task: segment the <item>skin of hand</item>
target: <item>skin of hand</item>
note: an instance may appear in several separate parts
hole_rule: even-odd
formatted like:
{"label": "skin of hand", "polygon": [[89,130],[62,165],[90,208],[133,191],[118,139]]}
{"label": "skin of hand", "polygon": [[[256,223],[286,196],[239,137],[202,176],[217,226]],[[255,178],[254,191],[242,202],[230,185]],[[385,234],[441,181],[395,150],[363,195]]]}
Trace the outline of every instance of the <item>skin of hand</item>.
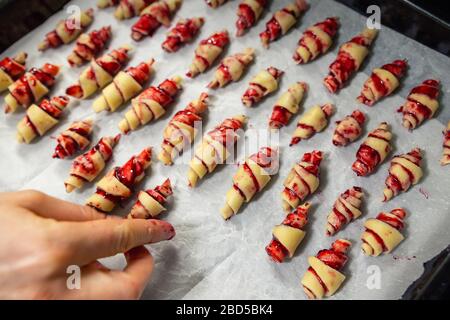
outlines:
{"label": "skin of hand", "polygon": [[[78,205],[54,198],[37,191],[21,191],[8,193],[0,193],[0,299],[139,299],[152,274],[154,263],[151,254],[143,245],[172,239],[175,235],[174,227],[166,222],[159,220],[127,219],[105,215],[89,207]],[[109,270],[96,259],[112,256],[123,252],[128,265],[122,270]],[[80,289],[68,289],[67,282],[68,277],[67,266],[76,265],[80,267]]]}

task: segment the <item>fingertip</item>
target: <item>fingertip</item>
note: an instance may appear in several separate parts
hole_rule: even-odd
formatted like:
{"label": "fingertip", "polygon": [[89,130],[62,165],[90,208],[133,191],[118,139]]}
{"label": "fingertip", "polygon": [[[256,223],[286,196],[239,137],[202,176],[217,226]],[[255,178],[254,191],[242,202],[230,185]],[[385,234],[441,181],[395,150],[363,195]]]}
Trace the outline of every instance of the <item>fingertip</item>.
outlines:
{"label": "fingertip", "polygon": [[162,220],[150,219],[151,220],[146,220],[148,225],[149,225],[148,229],[149,231],[152,235],[152,241],[150,242],[156,242],[173,239],[176,234],[175,227],[174,229],[173,225],[167,222]]}

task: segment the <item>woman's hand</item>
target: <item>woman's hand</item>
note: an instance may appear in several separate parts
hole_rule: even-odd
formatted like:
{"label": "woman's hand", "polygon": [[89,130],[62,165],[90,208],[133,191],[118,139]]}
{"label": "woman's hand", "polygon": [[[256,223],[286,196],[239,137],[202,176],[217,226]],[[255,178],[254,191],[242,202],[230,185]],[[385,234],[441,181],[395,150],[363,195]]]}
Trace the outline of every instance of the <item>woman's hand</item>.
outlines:
{"label": "woman's hand", "polygon": [[[135,299],[139,298],[152,274],[153,266],[153,259],[149,252],[143,245],[168,240],[174,237],[176,231],[169,223],[158,220],[133,220],[104,215],[87,206],[81,206],[57,199],[36,191],[22,191],[18,192],[0,194],[0,299]],[[97,259],[111,256],[124,252],[128,264],[123,271],[107,269]],[[80,266],[81,272],[80,289],[68,289],[67,284],[68,277],[67,268],[72,265]]]}

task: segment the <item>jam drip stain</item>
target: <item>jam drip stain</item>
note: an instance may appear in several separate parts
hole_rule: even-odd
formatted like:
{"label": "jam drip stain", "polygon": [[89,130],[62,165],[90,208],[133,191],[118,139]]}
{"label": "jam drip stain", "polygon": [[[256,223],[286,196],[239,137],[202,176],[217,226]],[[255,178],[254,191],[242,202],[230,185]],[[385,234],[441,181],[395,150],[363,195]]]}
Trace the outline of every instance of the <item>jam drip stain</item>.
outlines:
{"label": "jam drip stain", "polygon": [[442,158],[441,158],[440,162],[442,166],[450,164],[450,120],[447,125],[446,129],[443,130],[444,139],[443,144]]}

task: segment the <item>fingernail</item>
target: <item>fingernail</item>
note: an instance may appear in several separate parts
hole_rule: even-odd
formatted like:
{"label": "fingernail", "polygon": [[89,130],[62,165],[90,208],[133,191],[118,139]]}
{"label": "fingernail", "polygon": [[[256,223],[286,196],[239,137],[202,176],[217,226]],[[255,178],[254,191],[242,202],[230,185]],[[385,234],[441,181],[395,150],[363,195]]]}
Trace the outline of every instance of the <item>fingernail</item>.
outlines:
{"label": "fingernail", "polygon": [[166,231],[168,235],[168,240],[170,240],[174,238],[176,234],[176,232],[173,226],[171,224]]}
{"label": "fingernail", "polygon": [[166,239],[169,240],[173,239],[176,234],[174,227],[169,223],[167,222],[163,222],[161,226],[162,228]]}
{"label": "fingernail", "polygon": [[159,229],[161,240],[169,240],[173,239],[176,234],[174,227],[169,223],[165,221],[153,219],[151,220],[147,220],[150,225],[150,231],[153,232],[156,226],[158,230]]}

